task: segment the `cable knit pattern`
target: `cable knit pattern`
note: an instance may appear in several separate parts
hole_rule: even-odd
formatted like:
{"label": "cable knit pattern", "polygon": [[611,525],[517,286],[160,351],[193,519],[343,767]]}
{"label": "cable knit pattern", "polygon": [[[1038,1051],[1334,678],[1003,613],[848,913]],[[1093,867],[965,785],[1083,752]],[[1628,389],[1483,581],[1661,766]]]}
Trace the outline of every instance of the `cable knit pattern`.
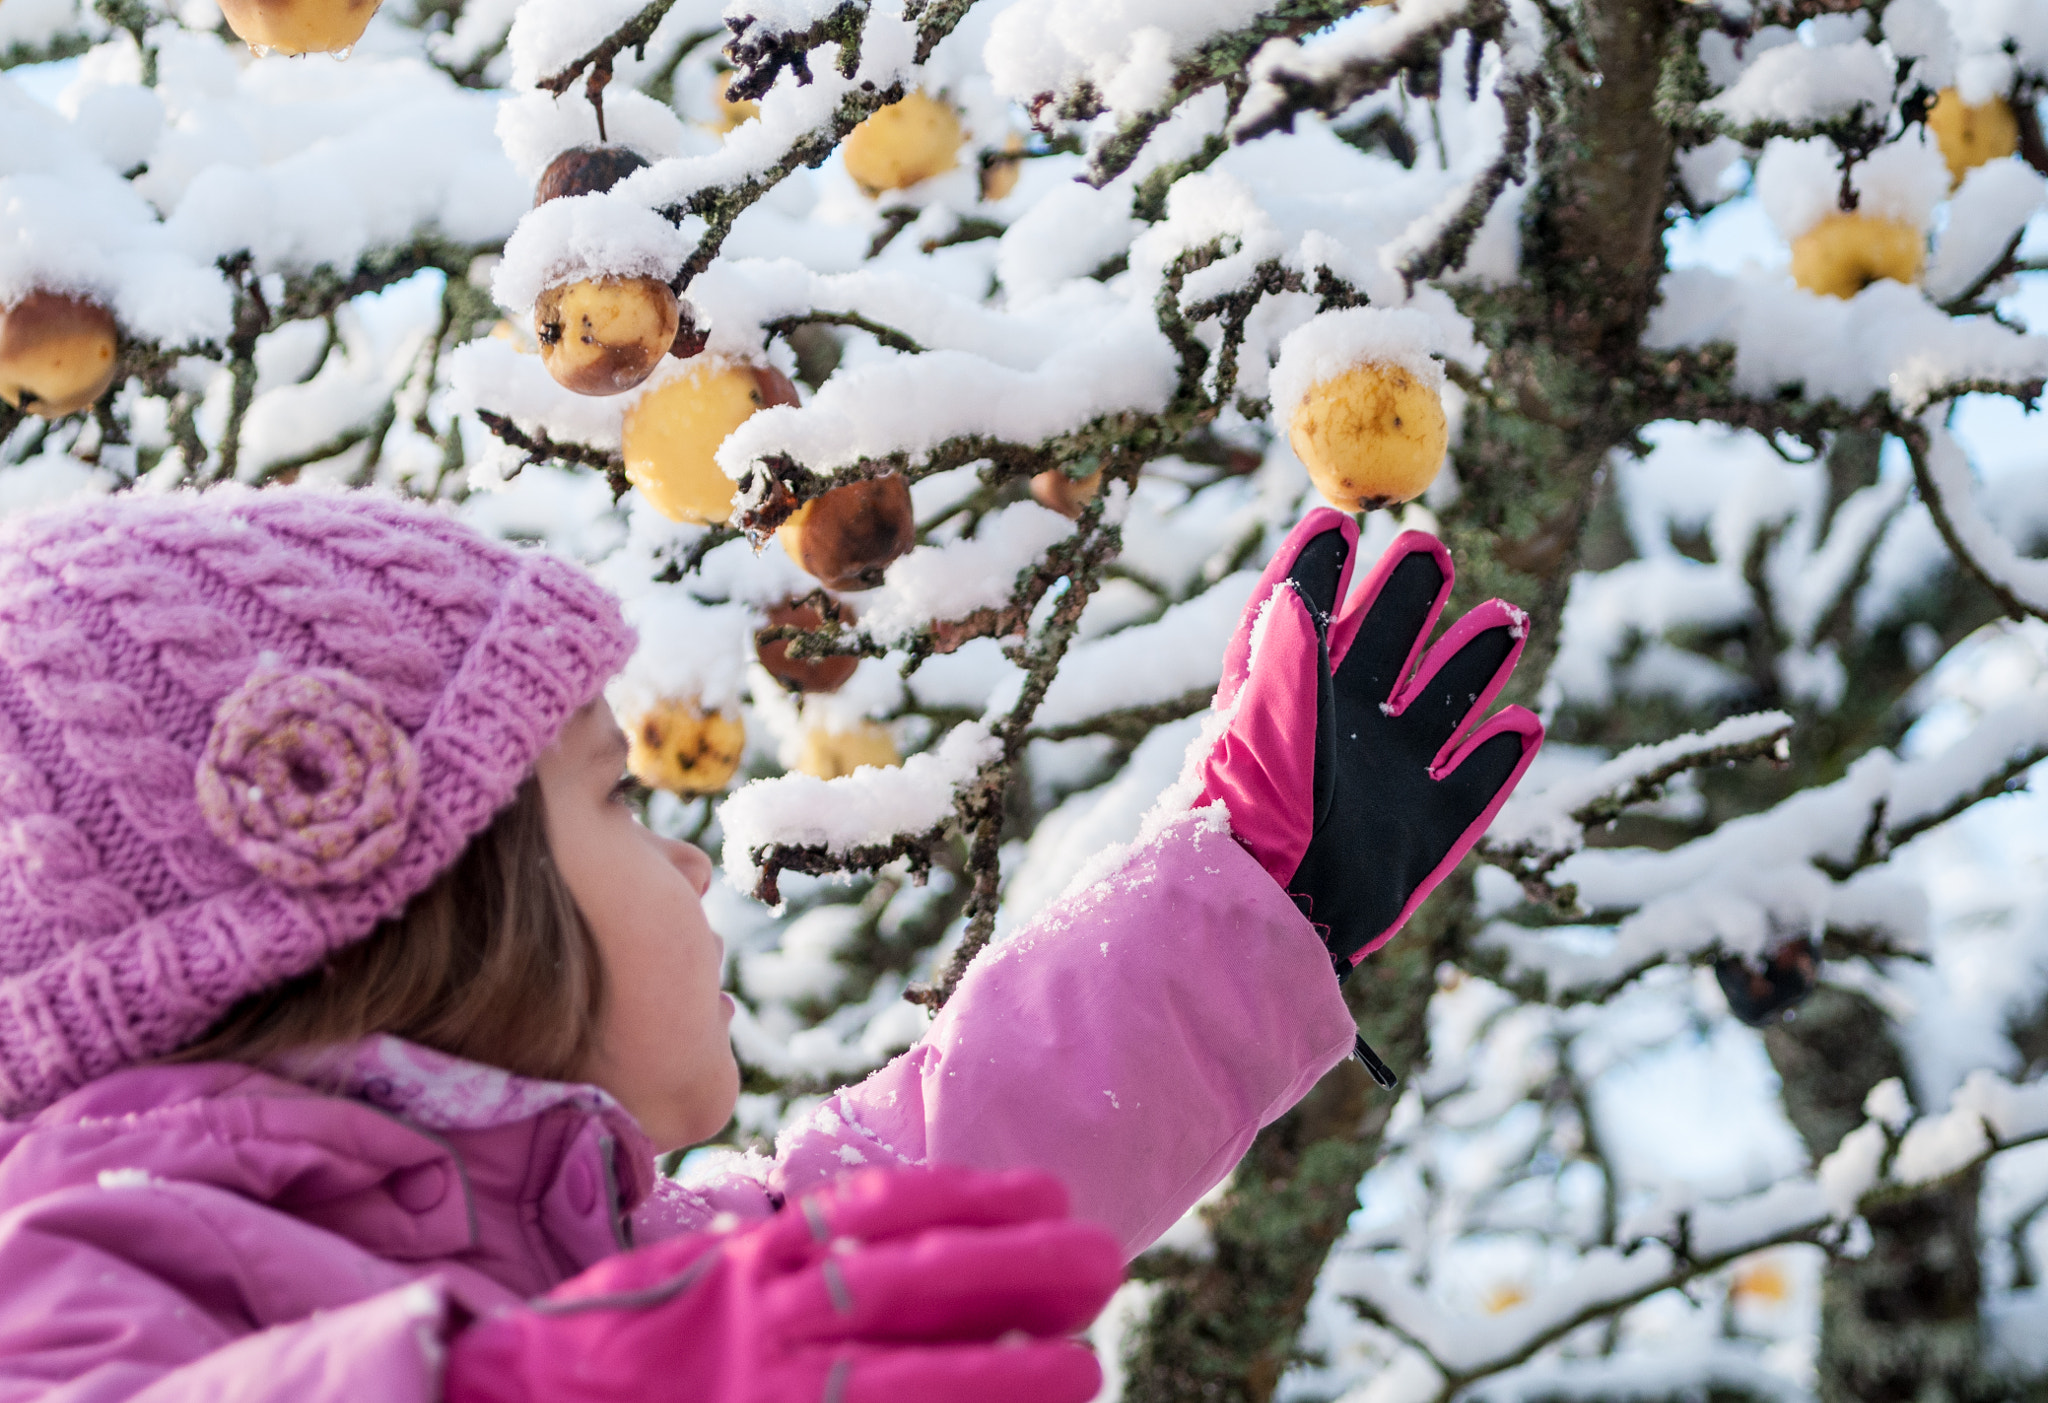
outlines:
{"label": "cable knit pattern", "polygon": [[171,1051],[198,1035],[238,999],[306,969],[405,907],[513,795],[539,753],[627,657],[633,640],[612,597],[566,561],[492,542],[437,511],[381,498],[293,489],[115,497],[17,518],[0,529],[0,1115],[24,1116],[92,1077]]}

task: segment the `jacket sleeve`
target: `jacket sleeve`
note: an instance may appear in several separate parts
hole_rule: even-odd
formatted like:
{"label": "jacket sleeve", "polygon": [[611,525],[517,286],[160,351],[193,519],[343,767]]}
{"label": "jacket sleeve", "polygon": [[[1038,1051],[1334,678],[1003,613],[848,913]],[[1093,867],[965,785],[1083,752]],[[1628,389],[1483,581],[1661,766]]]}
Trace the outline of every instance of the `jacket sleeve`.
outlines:
{"label": "jacket sleeve", "polygon": [[437,1403],[444,1341],[470,1314],[439,1277],[405,1280],[403,1268],[364,1255],[360,1271],[329,1270],[308,1286],[305,1314],[272,1325],[250,1315],[250,1300],[278,1298],[275,1289],[253,1289],[255,1274],[287,1276],[297,1255],[281,1238],[270,1252],[251,1258],[234,1242],[236,1221],[262,1209],[232,1203],[232,1195],[191,1185],[155,1183],[128,1188],[74,1187],[43,1196],[0,1215],[0,1403],[360,1403]]}
{"label": "jacket sleeve", "polygon": [[1237,1163],[1259,1129],[1295,1103],[1351,1049],[1356,1029],[1313,927],[1211,812],[1191,813],[1132,850],[1107,877],[1062,900],[978,958],[922,1042],[857,1085],[843,1090],[783,1135],[775,1175],[784,1192],[799,1193],[862,1163],[944,1163],[986,1168],[1038,1167],[1066,1180],[1077,1214],[1111,1228],[1131,1256],[1145,1248]]}

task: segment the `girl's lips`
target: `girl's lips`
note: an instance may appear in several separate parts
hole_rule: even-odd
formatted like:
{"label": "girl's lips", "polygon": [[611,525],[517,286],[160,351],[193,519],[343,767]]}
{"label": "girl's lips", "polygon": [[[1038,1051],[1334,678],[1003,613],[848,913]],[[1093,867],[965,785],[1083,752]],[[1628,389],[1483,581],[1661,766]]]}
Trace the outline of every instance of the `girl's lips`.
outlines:
{"label": "girl's lips", "polygon": [[720,997],[726,1014],[729,1019],[736,1011],[736,1002],[730,993],[721,992]]}

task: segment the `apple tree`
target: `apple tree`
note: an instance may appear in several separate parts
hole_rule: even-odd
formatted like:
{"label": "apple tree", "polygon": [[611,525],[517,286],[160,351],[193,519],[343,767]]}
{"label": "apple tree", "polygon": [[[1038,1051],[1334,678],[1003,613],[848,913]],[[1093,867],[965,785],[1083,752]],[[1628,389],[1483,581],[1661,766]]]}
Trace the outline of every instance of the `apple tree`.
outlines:
{"label": "apple tree", "polygon": [[1531,619],[1514,696],[1542,710],[1552,741],[1474,859],[1345,988],[1363,1034],[1403,1079],[1392,1091],[1348,1063],[1266,1130],[1229,1180],[1146,1256],[1096,1332],[1126,1400],[1966,1399],[2046,1396],[2048,970],[2040,812],[2012,793],[2048,754],[2048,457],[2029,417],[2048,378],[2047,6],[2009,0],[382,0],[3,0],[0,25],[0,505],[13,511],[75,493],[308,482],[434,498],[486,529],[583,558],[624,598],[643,647],[614,689],[650,823],[722,852],[737,1044],[749,1079],[724,1152],[762,1146],[915,1039],[970,962],[1132,840],[1205,722],[1226,639],[1274,545],[1318,501],[1359,512],[1366,552],[1418,527],[1451,545],[1462,604],[1504,596]]}

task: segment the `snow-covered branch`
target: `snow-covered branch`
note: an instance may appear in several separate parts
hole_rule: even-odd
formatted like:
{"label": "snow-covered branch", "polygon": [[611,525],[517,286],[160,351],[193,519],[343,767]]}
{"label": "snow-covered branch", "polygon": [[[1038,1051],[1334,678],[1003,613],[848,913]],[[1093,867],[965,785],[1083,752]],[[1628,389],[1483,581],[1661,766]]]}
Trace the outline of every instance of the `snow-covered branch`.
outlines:
{"label": "snow-covered branch", "polygon": [[1582,849],[1554,866],[1546,879],[1590,913],[1626,913],[1613,927],[1547,933],[1496,920],[1479,935],[1478,950],[1502,959],[1505,981],[1530,996],[1560,1003],[1605,998],[1660,964],[1761,956],[1789,939],[1830,933],[1842,949],[1871,954],[1911,953],[1925,942],[1925,901],[1914,886],[1893,879],[1883,865],[1896,847],[2008,788],[2048,754],[2048,701],[2029,698],[1989,712],[1961,739],[1937,755],[1902,761],[1883,751],[1868,752],[1835,784],[1803,790],[1770,809],[1727,822],[1710,834],[1661,853],[1643,849]]}
{"label": "snow-covered branch", "polygon": [[1514,795],[1493,822],[1481,850],[1486,858],[1528,882],[1540,882],[1551,870],[1584,846],[1585,829],[1611,822],[1632,806],[1657,800],[1670,780],[1691,770],[1766,758],[1782,763],[1788,759],[1792,717],[1775,711],[1731,718],[1710,729],[1632,748],[1590,771],[1534,791],[1526,786]]}
{"label": "snow-covered branch", "polygon": [[1944,540],[1956,557],[1980,580],[2012,617],[2048,617],[2048,562],[2023,557],[1978,510],[1967,456],[1933,413],[1914,426],[1902,426],[1901,438],[1907,444],[1920,494]]}
{"label": "snow-covered branch", "polygon": [[1461,33],[1469,34],[1468,85],[1477,97],[1479,56],[1484,43],[1502,41],[1511,19],[1503,0],[1410,0],[1376,26],[1351,29],[1305,47],[1283,42],[1266,45],[1252,66],[1250,89],[1233,136],[1240,143],[1278,131],[1291,131],[1295,115],[1311,110],[1332,118],[1362,98],[1406,77],[1412,91],[1427,95],[1436,92],[1443,55]]}
{"label": "snow-covered branch", "polygon": [[1511,1309],[1480,1319],[1448,1311],[1397,1273],[1371,1261],[1351,1265],[1349,1304],[1426,1356],[1436,1374],[1435,1397],[1443,1403],[1478,1382],[1515,1368],[1591,1321],[1607,1318],[1662,1291],[1675,1289],[1769,1247],[1804,1241],[1840,1248],[1853,1238],[1852,1219],[1890,1199],[1977,1169],[1999,1154],[2048,1139],[2048,1082],[2013,1083],[1980,1069],[1956,1092],[1947,1111],[1914,1117],[1897,1082],[1881,1087],[1869,1099],[1871,1117],[1810,1173],[1794,1176],[1732,1200],[1645,1208],[1621,1224],[1625,1248],[1595,1247],[1582,1254],[1567,1275]]}

